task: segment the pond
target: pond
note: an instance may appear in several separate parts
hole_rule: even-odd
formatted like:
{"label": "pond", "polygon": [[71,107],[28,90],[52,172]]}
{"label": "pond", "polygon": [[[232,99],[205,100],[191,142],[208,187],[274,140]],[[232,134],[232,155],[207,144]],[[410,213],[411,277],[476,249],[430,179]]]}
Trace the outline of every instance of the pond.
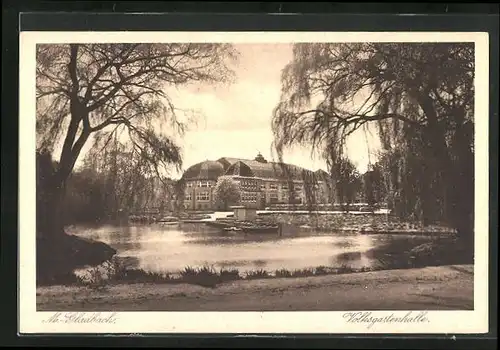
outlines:
{"label": "pond", "polygon": [[227,232],[202,224],[192,224],[166,225],[159,224],[118,226],[108,225],[97,227],[74,226],[67,229],[69,233],[105,242],[117,250],[117,256],[123,258],[129,268],[139,268],[149,272],[166,273],[175,273],[188,266],[192,267],[211,266],[215,268],[235,268],[242,272],[263,269],[271,272],[280,269],[294,270],[321,266],[359,268],[404,267],[409,264],[407,252],[412,248],[423,243],[440,238],[423,235],[379,234],[370,235],[355,233],[326,233],[304,230],[285,237],[280,237],[274,234],[247,234],[240,232]]}

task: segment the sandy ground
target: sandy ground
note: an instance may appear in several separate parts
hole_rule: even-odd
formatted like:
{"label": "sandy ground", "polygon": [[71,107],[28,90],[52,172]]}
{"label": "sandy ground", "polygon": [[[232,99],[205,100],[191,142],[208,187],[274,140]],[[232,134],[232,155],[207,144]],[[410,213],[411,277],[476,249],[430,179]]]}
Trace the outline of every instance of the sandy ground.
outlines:
{"label": "sandy ground", "polygon": [[473,310],[473,265],[454,265],[418,269],[381,271],[340,275],[243,281],[237,281],[210,288],[184,284],[127,284],[111,285],[99,290],[83,287],[55,286],[37,288],[37,310],[42,311],[308,311],[389,310]]}

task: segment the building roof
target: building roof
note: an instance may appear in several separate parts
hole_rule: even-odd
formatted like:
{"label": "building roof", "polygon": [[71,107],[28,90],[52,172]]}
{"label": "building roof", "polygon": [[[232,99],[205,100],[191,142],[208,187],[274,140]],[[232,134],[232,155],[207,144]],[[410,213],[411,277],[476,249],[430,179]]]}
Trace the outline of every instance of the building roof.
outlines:
{"label": "building roof", "polygon": [[[308,176],[315,174],[311,171],[297,166],[284,163],[274,162],[265,162],[254,160],[231,158],[222,158],[233,164],[228,168],[228,172],[232,170],[237,166],[240,170],[242,172],[236,175],[264,178],[273,178],[302,180]],[[234,174],[234,172],[230,172],[228,174]],[[250,173],[247,171],[250,170]]]}
{"label": "building roof", "polygon": [[208,160],[203,162],[195,164],[187,169],[184,173],[182,177],[183,179],[196,180],[217,180],[217,178],[225,173],[225,168],[220,162]]}
{"label": "building roof", "polygon": [[181,177],[185,180],[215,180],[222,175],[236,175],[248,177],[256,177],[268,179],[295,180],[299,180],[303,181],[310,180],[325,180],[329,178],[328,173],[322,170],[312,171],[295,165],[277,162],[269,162],[259,153],[255,159],[249,159],[225,157],[215,160],[207,160],[189,167]]}
{"label": "building roof", "polygon": [[250,177],[269,178],[287,180],[311,180],[315,179],[320,180],[324,179],[328,174],[321,169],[315,172],[295,165],[277,162],[269,162],[263,158],[260,153],[254,160],[226,157],[221,158],[216,161],[205,161],[194,165],[187,169],[183,176],[183,179],[190,180],[200,180],[202,179],[215,180],[222,175],[236,175]]}
{"label": "building roof", "polygon": [[236,161],[227,167],[227,169],[225,173],[225,175],[237,175],[249,177],[254,177],[255,175],[253,170],[252,172],[252,168],[244,162],[240,161]]}

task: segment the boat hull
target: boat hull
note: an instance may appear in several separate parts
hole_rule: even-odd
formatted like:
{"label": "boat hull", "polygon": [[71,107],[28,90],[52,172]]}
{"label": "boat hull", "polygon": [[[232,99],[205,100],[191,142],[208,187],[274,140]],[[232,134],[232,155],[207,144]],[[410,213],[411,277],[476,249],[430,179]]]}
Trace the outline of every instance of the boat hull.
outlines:
{"label": "boat hull", "polygon": [[217,228],[225,228],[235,226],[228,223],[219,222],[209,221],[205,221],[207,222],[203,222],[208,226],[209,226]]}
{"label": "boat hull", "polygon": [[278,234],[280,229],[272,227],[274,228],[241,228],[243,232],[248,233],[253,233],[260,234],[258,233],[267,234]]}

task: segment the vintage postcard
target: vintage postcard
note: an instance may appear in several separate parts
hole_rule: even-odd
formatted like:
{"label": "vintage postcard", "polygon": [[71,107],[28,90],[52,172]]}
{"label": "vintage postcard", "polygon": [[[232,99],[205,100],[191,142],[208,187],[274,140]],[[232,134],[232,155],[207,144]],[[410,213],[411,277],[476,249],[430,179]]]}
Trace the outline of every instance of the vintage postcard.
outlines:
{"label": "vintage postcard", "polygon": [[322,32],[21,32],[20,37],[20,171],[19,333],[484,333],[488,331],[488,33]]}

